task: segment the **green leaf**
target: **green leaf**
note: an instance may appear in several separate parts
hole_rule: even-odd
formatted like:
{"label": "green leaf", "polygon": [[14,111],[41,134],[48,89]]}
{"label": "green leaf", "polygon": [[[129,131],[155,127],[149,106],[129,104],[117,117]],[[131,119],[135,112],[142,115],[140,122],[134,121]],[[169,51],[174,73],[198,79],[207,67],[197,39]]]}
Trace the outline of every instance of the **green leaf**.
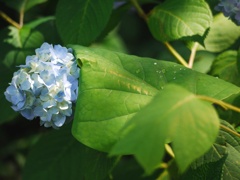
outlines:
{"label": "green leaf", "polygon": [[100,151],[109,151],[113,145],[119,138],[119,131],[123,126],[129,120],[146,105],[152,100],[155,95],[163,90],[166,84],[171,83],[177,84],[196,94],[205,95],[222,100],[240,91],[240,88],[224,81],[183,67],[184,66],[169,62],[156,60],[149,58],[143,58],[95,48],[89,48],[76,45],[68,46],[73,48],[75,55],[79,60],[79,64],[82,64],[80,75],[79,93],[72,131],[74,137],[84,144]]}
{"label": "green leaf", "polygon": [[[239,168],[240,164],[240,138],[235,135],[232,133],[226,130],[221,128],[217,139],[210,150],[203,156],[198,159],[198,160],[191,165],[192,169],[196,169],[205,164],[216,162],[220,160],[224,157],[226,156],[226,160],[224,161],[223,168],[221,175],[222,179],[237,179],[239,178],[240,170]],[[228,123],[225,121],[221,121],[221,124],[235,132],[236,132],[232,126]]]}
{"label": "green leaf", "polygon": [[[238,60],[237,62],[237,66],[239,73],[240,71],[240,61]],[[240,48],[239,46],[238,52],[237,59],[239,59],[240,59]]]}
{"label": "green leaf", "polygon": [[142,168],[133,156],[122,156],[121,159],[111,172],[111,176],[113,180],[151,180],[156,179],[159,174],[159,171],[155,171],[151,176],[146,176],[145,177],[143,168]]}
{"label": "green leaf", "polygon": [[226,156],[224,157],[223,157],[219,160],[215,162],[213,162],[207,163],[202,165],[196,169],[192,169],[192,168],[188,170],[186,174],[185,174],[179,179],[182,180],[197,180],[204,179],[209,180],[207,179],[216,180],[222,179],[222,172],[223,166],[227,156]]}
{"label": "green leaf", "polygon": [[211,24],[212,18],[211,11],[209,8],[207,3],[203,0],[197,0],[199,1],[191,0],[182,0],[180,4],[178,0],[169,0],[155,7],[151,12],[148,19],[148,25],[153,36],[158,40],[163,42],[168,41],[180,39],[187,39],[193,41],[197,41],[202,43],[205,35]]}
{"label": "green leaf", "polygon": [[10,44],[16,48],[24,48],[26,49],[36,47],[34,46],[38,47],[43,43],[44,39],[43,35],[39,32],[28,27],[23,26],[21,29],[18,29],[12,26],[9,26],[9,31],[10,29],[9,35],[10,36],[3,41],[8,42],[6,43]]}
{"label": "green leaf", "polygon": [[4,1],[6,4],[8,6],[18,11],[18,12],[22,11],[25,12],[35,6],[42,3],[46,2],[48,0],[20,0],[14,1],[4,0]]}
{"label": "green leaf", "polygon": [[131,4],[129,3],[125,3],[127,4],[122,5],[119,7],[115,9],[114,8],[111,14],[110,18],[106,26],[98,38],[98,40],[102,40],[105,36],[107,36],[109,32],[110,32],[119,24],[121,20],[127,12],[131,6]]}
{"label": "green leaf", "polygon": [[217,136],[219,127],[219,122],[217,114],[214,109],[210,104],[198,99],[195,95],[176,85],[168,85],[144,108],[129,121],[123,129],[123,138],[116,143],[111,151],[111,155],[133,154],[149,175],[161,162],[164,154],[164,144],[170,140],[172,141],[176,162],[181,172],[182,172],[196,159],[205,153],[211,146],[214,142]]}
{"label": "green leaf", "polygon": [[71,43],[86,45],[88,45],[94,41],[100,34],[109,20],[112,10],[113,4],[113,0],[104,1],[102,0],[59,0],[56,11],[56,22],[59,33],[62,39],[66,44]]}
{"label": "green leaf", "polygon": [[[222,176],[223,179],[238,179],[239,177],[240,171],[239,166],[240,168],[240,138],[226,130],[221,130],[220,132],[220,136],[223,136],[225,140],[226,144],[225,146],[226,146],[228,154],[226,161],[223,167],[223,171]],[[236,132],[232,126],[226,122],[223,122],[224,125]]]}
{"label": "green leaf", "polygon": [[194,70],[204,73],[208,73],[210,71],[211,67],[212,64],[214,60],[216,55],[215,55],[212,53],[205,51],[198,51],[198,53],[197,53],[194,61],[193,68]]}
{"label": "green leaf", "polygon": [[116,162],[116,158],[108,158],[106,153],[102,153],[84,146],[73,138],[71,134],[71,126],[68,125],[67,127],[64,127],[59,130],[54,130],[41,138],[32,148],[27,159],[23,174],[23,179],[26,180],[54,180],[52,179],[64,180],[68,179],[69,180],[101,180],[107,177],[110,171]]}
{"label": "green leaf", "polygon": [[240,28],[230,20],[221,14],[219,14],[214,17],[213,23],[207,36],[204,42],[205,48],[199,46],[200,48],[198,49],[204,49],[211,52],[220,52],[228,48],[232,45],[233,45],[236,40],[240,37]]}
{"label": "green leaf", "polygon": [[33,29],[40,25],[49,21],[55,20],[55,17],[51,16],[46,16],[48,17],[45,17],[38,19],[35,20],[25,24],[25,27],[28,27]]}
{"label": "green leaf", "polygon": [[116,31],[112,31],[112,32],[107,35],[109,36],[107,36],[99,43],[95,43],[91,46],[102,48],[113,51],[120,52],[124,53],[127,52],[125,45],[122,40],[121,38]]}
{"label": "green leaf", "polygon": [[217,56],[212,65],[210,73],[211,75],[216,76],[218,77],[234,84],[240,86],[240,76],[237,65],[237,51],[226,51]]}
{"label": "green leaf", "polygon": [[42,34],[38,31],[37,31],[25,26],[20,29],[18,29],[10,25],[9,29],[10,31],[8,35],[9,37],[4,40],[3,45],[4,47],[5,43],[6,43],[12,46],[3,56],[3,63],[6,67],[10,68],[14,67],[14,68],[18,65],[25,63],[25,59],[27,55],[32,55],[37,47],[38,49],[44,41],[44,38]]}

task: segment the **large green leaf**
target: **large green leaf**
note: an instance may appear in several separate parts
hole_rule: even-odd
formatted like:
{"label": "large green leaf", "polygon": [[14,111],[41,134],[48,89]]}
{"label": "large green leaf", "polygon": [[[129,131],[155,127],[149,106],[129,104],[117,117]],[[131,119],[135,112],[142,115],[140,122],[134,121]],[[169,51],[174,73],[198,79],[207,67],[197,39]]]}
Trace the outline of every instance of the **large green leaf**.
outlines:
{"label": "large green leaf", "polygon": [[72,131],[74,136],[82,143],[95,149],[103,151],[109,151],[114,143],[119,139],[119,131],[127,121],[133,117],[140,110],[152,100],[154,96],[162,90],[167,83],[174,83],[182,86],[195,94],[207,95],[217,99],[224,99],[240,91],[240,88],[224,81],[183,67],[183,66],[173,63],[164,61],[160,61],[149,58],[143,58],[95,48],[89,48],[76,45],[71,45],[77,58],[81,59],[78,64],[82,64],[80,78],[79,93]]}
{"label": "large green leaf", "polygon": [[206,31],[210,27],[212,19],[211,11],[207,4],[204,0],[182,0],[181,3],[177,0],[168,0],[163,3],[155,7],[151,12],[148,19],[148,25],[152,34],[158,40],[163,41],[169,41],[179,39],[191,39],[192,41],[196,41],[203,42]]}
{"label": "large green leaf", "polygon": [[44,136],[33,146],[27,159],[23,174],[23,179],[26,180],[64,180],[68,179],[69,180],[100,180],[105,179],[112,168],[116,162],[117,158],[108,158],[106,153],[102,153],[84,146],[73,138],[71,134],[71,126],[68,126],[59,130],[54,130]]}
{"label": "large green leaf", "polygon": [[73,43],[77,44],[88,45],[94,41],[100,34],[109,20],[112,10],[113,4],[113,0],[103,1],[105,0],[59,0],[56,11],[56,21],[58,30],[61,37],[64,43]]}
{"label": "large green leaf", "polygon": [[123,138],[118,141],[111,151],[111,154],[116,155],[129,154],[133,154],[144,168],[147,173],[151,173],[161,163],[164,153],[164,144],[170,140],[172,141],[176,162],[180,170],[183,171],[196,159],[205,153],[210,148],[218,134],[219,124],[218,116],[214,109],[210,104],[198,99],[195,95],[176,85],[168,85],[144,108],[138,113],[124,126],[122,134],[123,134]]}
{"label": "large green leaf", "polygon": [[209,33],[204,41],[205,48],[199,46],[200,48],[198,49],[206,49],[207,51],[214,52],[220,52],[230,47],[240,36],[240,28],[230,20],[227,18],[221,13],[221,14],[216,15],[214,18],[213,23],[210,29]]}
{"label": "large green leaf", "polygon": [[240,76],[237,65],[237,51],[226,51],[217,56],[212,65],[210,73],[211,75],[216,76],[227,81],[239,86],[240,86]]}

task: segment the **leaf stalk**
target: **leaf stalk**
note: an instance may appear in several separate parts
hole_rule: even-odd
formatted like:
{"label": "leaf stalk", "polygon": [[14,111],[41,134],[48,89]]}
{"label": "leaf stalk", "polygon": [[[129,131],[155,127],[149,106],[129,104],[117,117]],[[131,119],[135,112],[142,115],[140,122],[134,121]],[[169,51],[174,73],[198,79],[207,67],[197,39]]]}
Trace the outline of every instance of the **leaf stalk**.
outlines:
{"label": "leaf stalk", "polygon": [[231,133],[235,135],[240,138],[240,134],[236,132],[224,125],[220,124],[220,128],[222,128],[222,129]]}
{"label": "leaf stalk", "polygon": [[139,4],[137,0],[131,0],[131,2],[136,9],[140,17],[142,17],[146,22],[147,20],[147,16]]}
{"label": "leaf stalk", "polygon": [[240,108],[237,107],[227,103],[220,100],[216,99],[206,96],[201,95],[197,95],[198,98],[204,100],[214,103],[218,105],[219,105],[225,109],[229,109],[240,113]]}
{"label": "leaf stalk", "polygon": [[6,14],[2,11],[0,11],[0,16],[6,21],[10,24],[18,29],[22,28],[21,27],[17,22],[12,19]]}
{"label": "leaf stalk", "polygon": [[189,67],[187,63],[181,55],[167,42],[164,42],[164,44],[167,48],[172,54],[183,66],[188,67]]}
{"label": "leaf stalk", "polygon": [[[188,67],[189,67],[187,63],[181,55],[167,42],[162,43],[165,45],[170,52],[183,66]],[[148,17],[139,4],[137,0],[131,0],[131,2],[136,9],[140,17],[141,17],[147,22]]]}
{"label": "leaf stalk", "polygon": [[196,42],[195,42],[191,50],[191,54],[189,60],[188,67],[191,68],[193,67],[193,65],[195,58],[197,49],[199,44]]}

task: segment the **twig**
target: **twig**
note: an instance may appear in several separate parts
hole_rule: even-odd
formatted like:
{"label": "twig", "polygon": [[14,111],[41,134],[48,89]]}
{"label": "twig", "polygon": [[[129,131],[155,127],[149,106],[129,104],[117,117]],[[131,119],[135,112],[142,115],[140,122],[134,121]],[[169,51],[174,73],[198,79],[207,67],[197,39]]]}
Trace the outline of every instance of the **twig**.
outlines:
{"label": "twig", "polygon": [[164,44],[172,54],[180,63],[186,67],[188,67],[188,64],[187,63],[181,55],[167,42],[164,42]]}
{"label": "twig", "polygon": [[171,147],[167,144],[165,144],[165,149],[172,158],[176,157],[175,156],[173,151]]}
{"label": "twig", "polygon": [[196,52],[198,47],[198,43],[196,42],[195,42],[191,51],[191,54],[189,60],[188,67],[191,68],[193,67],[193,65],[195,58]]}
{"label": "twig", "polygon": [[24,0],[20,9],[19,19],[19,23],[20,27],[22,27],[24,22],[24,16],[25,8],[27,1],[28,0]]}
{"label": "twig", "polygon": [[210,97],[201,95],[197,95],[197,97],[203,100],[205,100],[219,105],[225,109],[229,109],[240,113],[240,108],[237,107],[227,103],[220,100],[215,99]]}
{"label": "twig", "polygon": [[[188,67],[188,65],[184,59],[168,42],[164,42],[164,44],[168,49],[180,63],[186,67]],[[140,17],[142,17],[146,22],[147,20],[147,16],[139,4],[137,0],[131,0],[131,2],[136,9]]]}
{"label": "twig", "polygon": [[220,127],[224,130],[229,132],[235,135],[240,138],[240,134],[225,126],[221,124],[220,123]]}
{"label": "twig", "polygon": [[132,5],[133,4],[137,11],[140,17],[141,16],[146,22],[147,20],[147,16],[139,4],[137,0],[131,0]]}
{"label": "twig", "polygon": [[12,19],[6,14],[2,11],[0,11],[0,16],[6,21],[15,27],[19,29],[22,27],[17,23],[17,22]]}

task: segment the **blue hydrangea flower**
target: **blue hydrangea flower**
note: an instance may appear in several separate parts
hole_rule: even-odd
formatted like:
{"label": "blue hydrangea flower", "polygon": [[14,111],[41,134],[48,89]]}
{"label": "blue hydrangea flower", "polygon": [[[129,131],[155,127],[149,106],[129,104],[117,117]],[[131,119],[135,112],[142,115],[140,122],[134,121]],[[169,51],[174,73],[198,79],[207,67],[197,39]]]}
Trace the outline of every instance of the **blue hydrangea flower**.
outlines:
{"label": "blue hydrangea flower", "polygon": [[238,25],[240,25],[240,0],[221,0],[221,1],[215,8],[215,10],[220,11],[224,14],[224,16],[228,17],[234,22]]}
{"label": "blue hydrangea flower", "polygon": [[54,46],[44,42],[41,47],[35,50],[36,55],[31,56],[27,56],[25,65],[21,65],[19,70],[14,73],[11,83],[4,93],[7,100],[12,103],[13,110],[20,112],[24,117],[30,120],[34,119],[36,117],[40,117],[40,124],[46,127],[52,127],[56,128],[61,127],[72,114],[72,107],[77,99],[78,91],[78,86],[79,70],[71,49],[68,49],[59,45]]}

